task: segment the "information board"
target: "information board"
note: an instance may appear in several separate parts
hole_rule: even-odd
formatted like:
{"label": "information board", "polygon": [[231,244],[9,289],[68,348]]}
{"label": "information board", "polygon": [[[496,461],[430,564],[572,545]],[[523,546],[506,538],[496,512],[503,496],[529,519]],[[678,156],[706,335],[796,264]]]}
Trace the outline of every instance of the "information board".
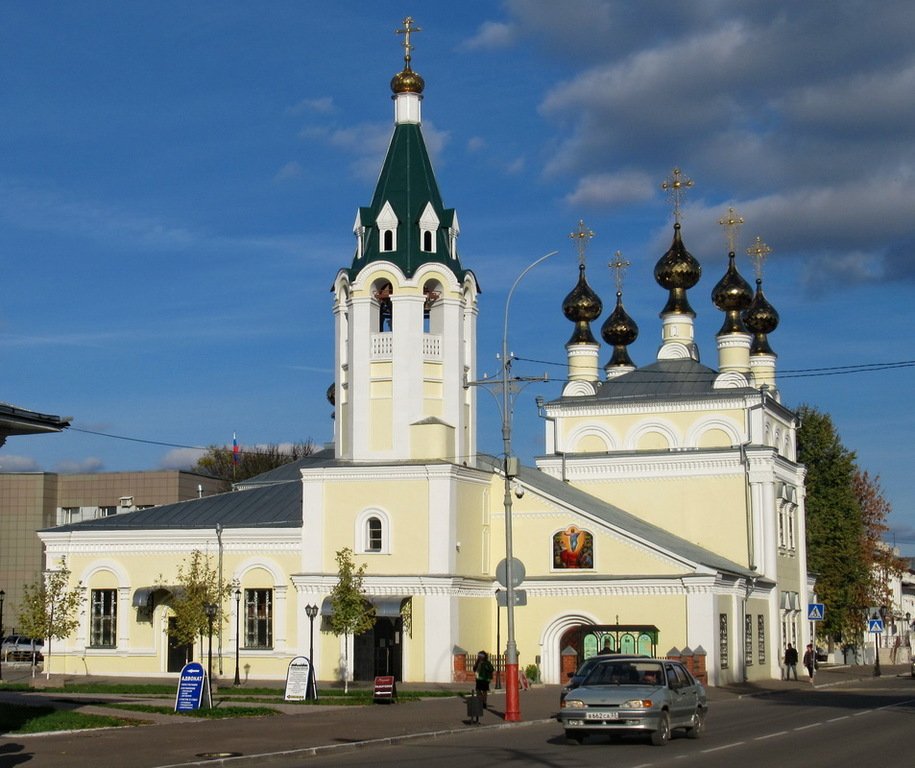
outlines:
{"label": "information board", "polygon": [[290,661],[287,671],[284,700],[297,700],[301,701],[308,698],[308,691],[311,669],[309,659],[303,656],[297,656]]}
{"label": "information board", "polygon": [[199,710],[205,701],[205,693],[208,693],[207,678],[203,666],[197,662],[190,662],[183,667],[180,676],[176,695],[175,708],[176,713]]}

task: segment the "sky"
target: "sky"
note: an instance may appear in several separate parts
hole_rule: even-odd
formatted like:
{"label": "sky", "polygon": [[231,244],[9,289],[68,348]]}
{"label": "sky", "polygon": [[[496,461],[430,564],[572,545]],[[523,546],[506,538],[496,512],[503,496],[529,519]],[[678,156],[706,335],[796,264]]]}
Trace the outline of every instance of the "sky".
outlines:
{"label": "sky", "polygon": [[[738,268],[751,283],[755,275],[745,250],[759,237],[773,250],[763,264],[764,291],[782,319],[769,341],[777,354],[781,400],[791,408],[805,403],[830,414],[844,444],[879,482],[892,507],[890,541],[915,556],[915,494],[909,481],[913,426],[915,241],[915,6],[910,2],[644,2],[524,0],[402,3],[374,2],[60,2],[6,0],[0,29],[0,401],[73,419],[62,434],[10,438],[0,453],[0,471],[108,471],[190,467],[205,445],[230,444],[235,432],[242,447],[332,438],[332,408],[324,396],[333,378],[332,281],[352,260],[356,209],[369,203],[394,123],[389,81],[403,66],[402,19],[411,14],[422,31],[412,35],[414,69],[424,77],[423,128],[445,204],[459,214],[461,259],[481,283],[478,370],[497,375],[506,294],[519,273],[544,253],[560,251],[527,274],[513,293],[508,336],[518,375],[549,374],[551,382],[529,386],[516,400],[512,447],[527,463],[542,452],[544,431],[533,398],[559,396],[571,326],[560,305],[577,280],[577,252],[569,235],[581,219],[595,234],[586,251],[589,283],[604,301],[600,324],[614,306],[616,285],[608,265],[618,250],[631,264],[623,280],[624,304],[641,329],[629,352],[638,366],[655,361],[666,294],[653,280],[653,266],[671,243],[673,212],[661,184],[677,166],[693,183],[682,203],[683,240],[704,271],[690,295],[702,363],[717,368],[715,335],[724,318],[709,297],[726,268],[728,243],[720,222],[731,206],[744,221],[737,238]],[[496,401],[480,395],[481,451],[502,451]]]}

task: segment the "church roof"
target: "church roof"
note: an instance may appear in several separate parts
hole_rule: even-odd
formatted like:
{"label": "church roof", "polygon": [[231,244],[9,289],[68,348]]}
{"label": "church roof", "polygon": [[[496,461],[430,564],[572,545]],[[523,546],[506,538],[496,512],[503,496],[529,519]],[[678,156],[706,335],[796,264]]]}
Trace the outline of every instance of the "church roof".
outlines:
{"label": "church roof", "polygon": [[[735,389],[721,390],[714,387],[718,372],[690,358],[662,360],[624,374],[602,383],[596,394],[592,396],[565,398],[569,401],[584,402],[595,400],[604,401],[622,398],[651,398],[694,397],[706,395],[721,395],[723,391],[732,395]],[[748,386],[746,391],[756,391]]]}

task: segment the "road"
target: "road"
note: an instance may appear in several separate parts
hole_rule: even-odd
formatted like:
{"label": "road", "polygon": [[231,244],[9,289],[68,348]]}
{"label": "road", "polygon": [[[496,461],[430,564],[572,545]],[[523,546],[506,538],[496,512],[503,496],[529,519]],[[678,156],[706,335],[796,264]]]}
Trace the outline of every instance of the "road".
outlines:
{"label": "road", "polygon": [[[333,766],[434,766],[438,768],[503,768],[507,766],[535,766],[546,768],[612,765],[616,768],[683,766],[758,768],[824,766],[832,768],[857,768],[884,761],[889,749],[895,754],[904,754],[912,737],[915,712],[915,680],[903,678],[879,678],[852,686],[817,690],[799,689],[720,702],[711,710],[706,734],[699,741],[676,736],[667,747],[651,747],[641,739],[625,739],[613,744],[608,738],[592,737],[580,746],[566,741],[558,723],[535,724],[507,729],[480,729],[432,740],[415,740],[399,745],[309,759],[308,764],[329,768]],[[306,765],[303,760],[288,765]]]}

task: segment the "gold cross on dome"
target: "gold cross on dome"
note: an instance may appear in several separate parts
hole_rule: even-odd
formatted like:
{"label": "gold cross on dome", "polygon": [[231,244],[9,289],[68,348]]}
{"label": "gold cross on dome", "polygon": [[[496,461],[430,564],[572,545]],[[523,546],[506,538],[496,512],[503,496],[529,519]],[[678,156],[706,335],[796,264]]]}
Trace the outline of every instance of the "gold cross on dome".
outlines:
{"label": "gold cross on dome", "polygon": [[585,260],[585,254],[589,240],[595,236],[594,232],[586,227],[583,220],[579,220],[577,231],[570,233],[569,238],[577,242],[575,244],[578,254],[579,264],[584,264]]}
{"label": "gold cross on dome", "polygon": [[724,228],[728,245],[729,253],[736,253],[736,243],[740,227],[744,223],[744,219],[735,213],[733,207],[729,207],[728,212],[726,217],[719,220],[719,224]]}
{"label": "gold cross on dome", "polygon": [[411,59],[411,51],[414,47],[410,41],[410,33],[421,32],[421,28],[414,26],[415,22],[413,18],[409,16],[403,20],[404,28],[395,30],[395,33],[404,35],[404,39],[403,46],[405,50],[404,60],[407,68],[409,68]]}
{"label": "gold cross on dome", "polygon": [[615,254],[615,258],[608,265],[615,273],[615,281],[618,294],[622,294],[623,276],[624,271],[631,265],[630,261],[622,259],[622,254],[619,249]]}
{"label": "gold cross on dome", "polygon": [[761,237],[757,236],[753,245],[745,250],[754,263],[756,278],[762,280],[762,266],[765,259],[772,251],[770,247],[762,241]]}
{"label": "gold cross on dome", "polygon": [[680,168],[675,167],[672,172],[672,176],[662,182],[661,187],[663,190],[667,191],[673,202],[675,222],[679,223],[681,212],[682,197],[686,190],[693,186],[693,181],[687,177],[683,176]]}

